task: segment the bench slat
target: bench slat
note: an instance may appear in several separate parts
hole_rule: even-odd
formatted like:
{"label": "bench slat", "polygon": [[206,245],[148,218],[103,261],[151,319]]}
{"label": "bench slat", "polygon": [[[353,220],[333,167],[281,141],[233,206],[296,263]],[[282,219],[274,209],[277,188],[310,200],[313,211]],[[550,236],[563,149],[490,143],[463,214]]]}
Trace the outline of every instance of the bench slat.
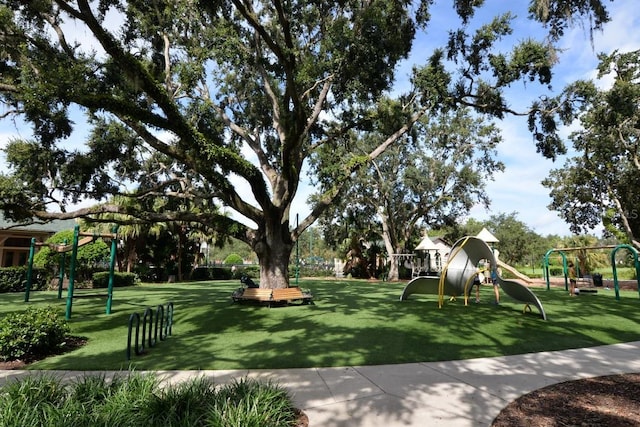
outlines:
{"label": "bench slat", "polygon": [[274,299],[298,299],[303,298],[303,294],[299,289],[291,288],[285,289],[274,289],[273,296]]}
{"label": "bench slat", "polygon": [[263,301],[270,301],[272,297],[272,289],[250,288],[246,288],[242,294],[237,296],[237,299],[247,299]]}
{"label": "bench slat", "polygon": [[311,301],[312,297],[303,293],[300,288],[296,287],[289,287],[291,288],[277,289],[273,289],[273,300],[277,301],[303,300],[305,302]]}

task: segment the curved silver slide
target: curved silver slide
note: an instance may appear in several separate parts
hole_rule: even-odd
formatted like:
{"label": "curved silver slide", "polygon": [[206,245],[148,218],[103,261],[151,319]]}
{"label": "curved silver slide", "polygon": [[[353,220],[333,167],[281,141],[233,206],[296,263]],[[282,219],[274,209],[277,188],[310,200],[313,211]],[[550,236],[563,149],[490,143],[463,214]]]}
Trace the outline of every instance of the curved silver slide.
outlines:
{"label": "curved silver slide", "polygon": [[[497,264],[493,251],[484,241],[476,237],[466,237],[457,241],[451,249],[448,262],[442,274],[445,274],[444,287],[444,293],[453,296],[459,296],[464,295],[465,287],[470,287],[471,281],[476,272],[476,267],[481,260],[489,260],[493,266]],[[534,293],[527,287],[517,282],[503,279],[498,276],[498,282],[505,293],[515,300],[526,304],[525,309],[533,305],[538,309],[543,319],[546,320],[546,314],[542,304]],[[419,277],[410,281],[403,290],[400,300],[406,300],[412,294],[438,294],[438,287],[440,279],[435,277]]]}

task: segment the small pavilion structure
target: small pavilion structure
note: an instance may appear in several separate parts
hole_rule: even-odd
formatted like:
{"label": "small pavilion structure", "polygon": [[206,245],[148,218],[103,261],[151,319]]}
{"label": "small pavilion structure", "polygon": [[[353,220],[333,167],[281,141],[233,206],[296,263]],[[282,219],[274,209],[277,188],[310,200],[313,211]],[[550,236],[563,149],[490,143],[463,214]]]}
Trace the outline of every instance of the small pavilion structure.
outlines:
{"label": "small pavilion structure", "polygon": [[429,236],[425,235],[421,242],[413,249],[418,255],[412,259],[412,278],[422,276],[439,275],[442,270],[442,266],[446,261],[446,257],[449,251],[449,247],[440,241],[434,242]]}

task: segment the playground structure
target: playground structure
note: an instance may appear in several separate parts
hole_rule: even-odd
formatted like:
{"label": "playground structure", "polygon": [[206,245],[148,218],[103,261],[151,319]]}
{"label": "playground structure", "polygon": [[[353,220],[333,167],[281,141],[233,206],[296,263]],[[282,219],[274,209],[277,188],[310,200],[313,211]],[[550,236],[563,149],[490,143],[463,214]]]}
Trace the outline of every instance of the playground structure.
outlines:
{"label": "playground structure", "polygon": [[[439,296],[439,307],[441,307],[445,293],[453,297],[464,296],[466,306],[468,296],[473,279],[477,273],[477,265],[482,260],[488,260],[492,266],[498,265],[494,252],[485,241],[477,237],[468,236],[459,240],[452,247],[447,263],[439,277],[422,276],[412,279],[405,287],[399,300],[407,300],[411,294],[435,294]],[[538,310],[542,318],[546,321],[546,314],[541,302],[529,288],[516,281],[505,280],[498,275],[498,282],[504,292],[513,299],[525,304],[524,311],[530,311],[533,304]]]}
{"label": "playground structure", "polygon": [[[71,244],[51,245],[36,242],[35,238],[32,239],[29,255],[27,275],[25,287],[25,302],[29,301],[31,286],[32,284],[33,262],[36,247],[41,246],[48,245],[51,250],[61,254],[58,282],[58,299],[62,299],[62,291],[65,271],[66,253],[71,252],[70,268],[68,284],[68,289],[65,314],[67,320],[71,318],[73,301],[74,298],[87,297],[107,297],[106,306],[106,315],[111,314],[113,295],[114,274],[117,248],[117,226],[113,228],[112,233],[108,234],[88,233],[80,232],[78,224],[74,228],[73,241]],[[111,247],[109,269],[109,277],[107,290],[107,294],[92,294],[74,295],[74,287],[77,256],[77,252],[78,248],[93,242],[99,238],[107,238],[111,239]],[[80,240],[80,236],[85,236],[81,239]]]}
{"label": "playground structure", "polygon": [[626,244],[619,244],[621,245],[598,246],[583,247],[563,248],[556,248],[548,250],[544,257],[544,270],[546,279],[547,289],[548,291],[550,288],[549,258],[553,252],[557,252],[562,257],[565,288],[568,292],[568,264],[565,252],[578,250],[601,249],[612,249],[610,257],[612,268],[615,296],[616,300],[620,300],[619,286],[619,282],[617,274],[616,258],[616,254],[619,250],[624,249],[628,250],[632,255],[634,259],[634,266],[636,274],[636,278],[638,285],[638,292],[640,298],[640,264],[637,250],[633,246]]}
{"label": "playground structure", "polygon": [[414,248],[415,252],[419,253],[419,256],[411,258],[411,268],[412,272],[411,277],[413,278],[421,276],[424,272],[427,276],[433,273],[440,273],[448,255],[450,248],[441,242],[436,243],[431,240],[428,236],[424,236],[420,243]]}

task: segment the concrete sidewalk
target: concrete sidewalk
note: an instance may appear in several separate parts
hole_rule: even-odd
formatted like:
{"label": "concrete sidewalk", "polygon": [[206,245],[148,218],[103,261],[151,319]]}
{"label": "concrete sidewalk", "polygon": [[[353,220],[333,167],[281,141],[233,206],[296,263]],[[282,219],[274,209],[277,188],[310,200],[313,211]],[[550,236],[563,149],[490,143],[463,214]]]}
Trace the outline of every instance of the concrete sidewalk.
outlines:
{"label": "concrete sidewalk", "polygon": [[[373,366],[274,370],[193,371],[161,371],[162,375],[169,381],[180,381],[195,375],[204,375],[213,378],[218,384],[245,376],[273,380],[292,392],[297,407],[304,409],[309,418],[311,427],[342,427],[451,426],[455,427],[488,426],[504,407],[519,396],[548,385],[574,379],[621,373],[640,372],[640,341],[628,343],[573,350],[455,361]],[[0,384],[10,379],[28,375],[31,371],[0,371]],[[88,372],[60,372],[71,380]]]}

